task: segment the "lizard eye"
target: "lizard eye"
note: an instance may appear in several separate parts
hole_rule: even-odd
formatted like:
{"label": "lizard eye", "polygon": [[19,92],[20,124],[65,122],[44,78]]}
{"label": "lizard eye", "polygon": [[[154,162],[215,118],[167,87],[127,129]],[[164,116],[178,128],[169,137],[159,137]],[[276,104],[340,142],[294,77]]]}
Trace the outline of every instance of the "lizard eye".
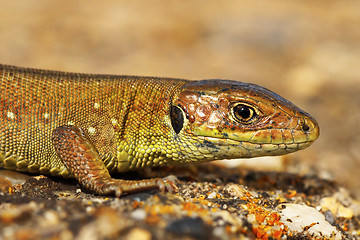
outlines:
{"label": "lizard eye", "polygon": [[232,111],[235,118],[236,119],[241,122],[244,123],[250,123],[250,121],[254,119],[257,115],[253,107],[248,106],[243,104],[238,104],[232,108]]}
{"label": "lizard eye", "polygon": [[177,106],[172,106],[170,110],[170,114],[171,122],[173,128],[177,135],[180,132],[183,127],[184,121],[184,115],[182,110]]}

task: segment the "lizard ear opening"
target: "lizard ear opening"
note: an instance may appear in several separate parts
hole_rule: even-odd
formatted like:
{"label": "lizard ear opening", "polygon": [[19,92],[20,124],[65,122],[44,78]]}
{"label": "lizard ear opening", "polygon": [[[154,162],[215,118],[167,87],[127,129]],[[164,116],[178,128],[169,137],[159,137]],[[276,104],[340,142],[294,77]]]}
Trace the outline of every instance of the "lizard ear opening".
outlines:
{"label": "lizard ear opening", "polygon": [[177,135],[180,132],[183,127],[184,121],[184,115],[182,110],[177,106],[172,106],[170,110],[170,114],[171,122],[173,128]]}

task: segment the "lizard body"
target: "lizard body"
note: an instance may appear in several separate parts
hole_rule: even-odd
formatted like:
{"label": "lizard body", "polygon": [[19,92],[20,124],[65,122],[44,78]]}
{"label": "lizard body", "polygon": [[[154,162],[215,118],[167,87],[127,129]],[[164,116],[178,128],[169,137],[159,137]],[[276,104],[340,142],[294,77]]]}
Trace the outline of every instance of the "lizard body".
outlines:
{"label": "lizard body", "polygon": [[144,167],[158,166],[208,161],[220,159],[286,154],[308,147],[319,136],[319,127],[315,120],[309,115],[278,95],[258,85],[226,80],[213,80],[191,81],[180,79],[71,73],[0,65],[0,167],[17,170],[67,177],[75,177],[82,186],[98,194],[114,194],[119,197],[122,193],[160,187],[175,191],[175,187],[170,181],[162,179],[152,179],[136,181],[128,181],[110,178],[109,172],[122,172]]}

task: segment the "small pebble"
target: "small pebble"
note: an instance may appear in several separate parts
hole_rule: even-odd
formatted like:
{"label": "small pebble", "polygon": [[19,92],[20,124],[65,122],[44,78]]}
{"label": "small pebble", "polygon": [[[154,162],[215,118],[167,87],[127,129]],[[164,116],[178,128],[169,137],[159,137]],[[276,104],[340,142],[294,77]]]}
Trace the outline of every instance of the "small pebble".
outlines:
{"label": "small pebble", "polygon": [[330,224],[334,226],[336,223],[334,216],[331,211],[327,210],[329,211],[325,211],[324,214],[325,218]]}
{"label": "small pebble", "polygon": [[221,227],[216,227],[215,229],[214,227],[213,234],[214,236],[220,239],[223,239],[227,234],[225,228]]}
{"label": "small pebble", "polygon": [[212,199],[216,198],[217,193],[215,192],[213,192],[209,194],[208,197],[210,199]]}
{"label": "small pebble", "polygon": [[189,217],[184,217],[184,218],[170,222],[166,228],[166,231],[171,232],[180,236],[187,235],[197,239],[206,239],[209,233],[209,231],[210,227],[206,224],[204,222],[200,217],[193,218]]}
{"label": "small pebble", "polygon": [[135,228],[131,230],[126,237],[126,239],[135,240],[151,240],[152,238],[151,233],[148,231],[144,229],[140,228]]}
{"label": "small pebble", "polygon": [[314,208],[303,205],[297,204],[280,204],[277,208],[279,213],[281,216],[281,220],[290,230],[295,232],[304,233],[311,236],[318,237],[325,237],[333,239],[340,240],[341,236],[340,232],[333,226],[326,221],[324,215],[319,212]]}
{"label": "small pebble", "polygon": [[134,210],[131,214],[131,217],[136,220],[144,220],[146,217],[146,212],[142,209],[138,209]]}
{"label": "small pebble", "polygon": [[54,226],[59,224],[59,218],[56,212],[52,210],[51,210],[44,212],[44,219],[48,225],[50,225]]}
{"label": "small pebble", "polygon": [[338,217],[341,217],[349,219],[353,217],[354,215],[354,214],[351,208],[348,208],[342,205],[336,198],[332,197],[325,197],[320,200],[320,205],[322,210],[325,211],[329,210],[333,214]]}

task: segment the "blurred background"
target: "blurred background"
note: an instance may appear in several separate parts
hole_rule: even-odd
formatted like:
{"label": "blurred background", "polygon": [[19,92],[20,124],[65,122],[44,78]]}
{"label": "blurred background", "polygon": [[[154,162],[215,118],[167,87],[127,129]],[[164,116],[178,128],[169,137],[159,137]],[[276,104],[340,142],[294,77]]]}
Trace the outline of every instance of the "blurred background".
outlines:
{"label": "blurred background", "polygon": [[[136,1],[105,0],[101,1],[43,0],[0,0],[0,63],[39,68],[78,72],[160,76],[193,79],[220,78],[250,82],[262,85],[278,93],[313,115],[319,122],[321,129],[321,137],[312,147],[280,159],[284,164],[278,169],[301,174],[316,174],[321,177],[335,180],[348,188],[360,200],[360,1],[313,1],[309,2],[297,1],[216,1],[209,0],[186,1],[170,1],[160,0]],[[265,159],[270,162],[280,158]]]}

